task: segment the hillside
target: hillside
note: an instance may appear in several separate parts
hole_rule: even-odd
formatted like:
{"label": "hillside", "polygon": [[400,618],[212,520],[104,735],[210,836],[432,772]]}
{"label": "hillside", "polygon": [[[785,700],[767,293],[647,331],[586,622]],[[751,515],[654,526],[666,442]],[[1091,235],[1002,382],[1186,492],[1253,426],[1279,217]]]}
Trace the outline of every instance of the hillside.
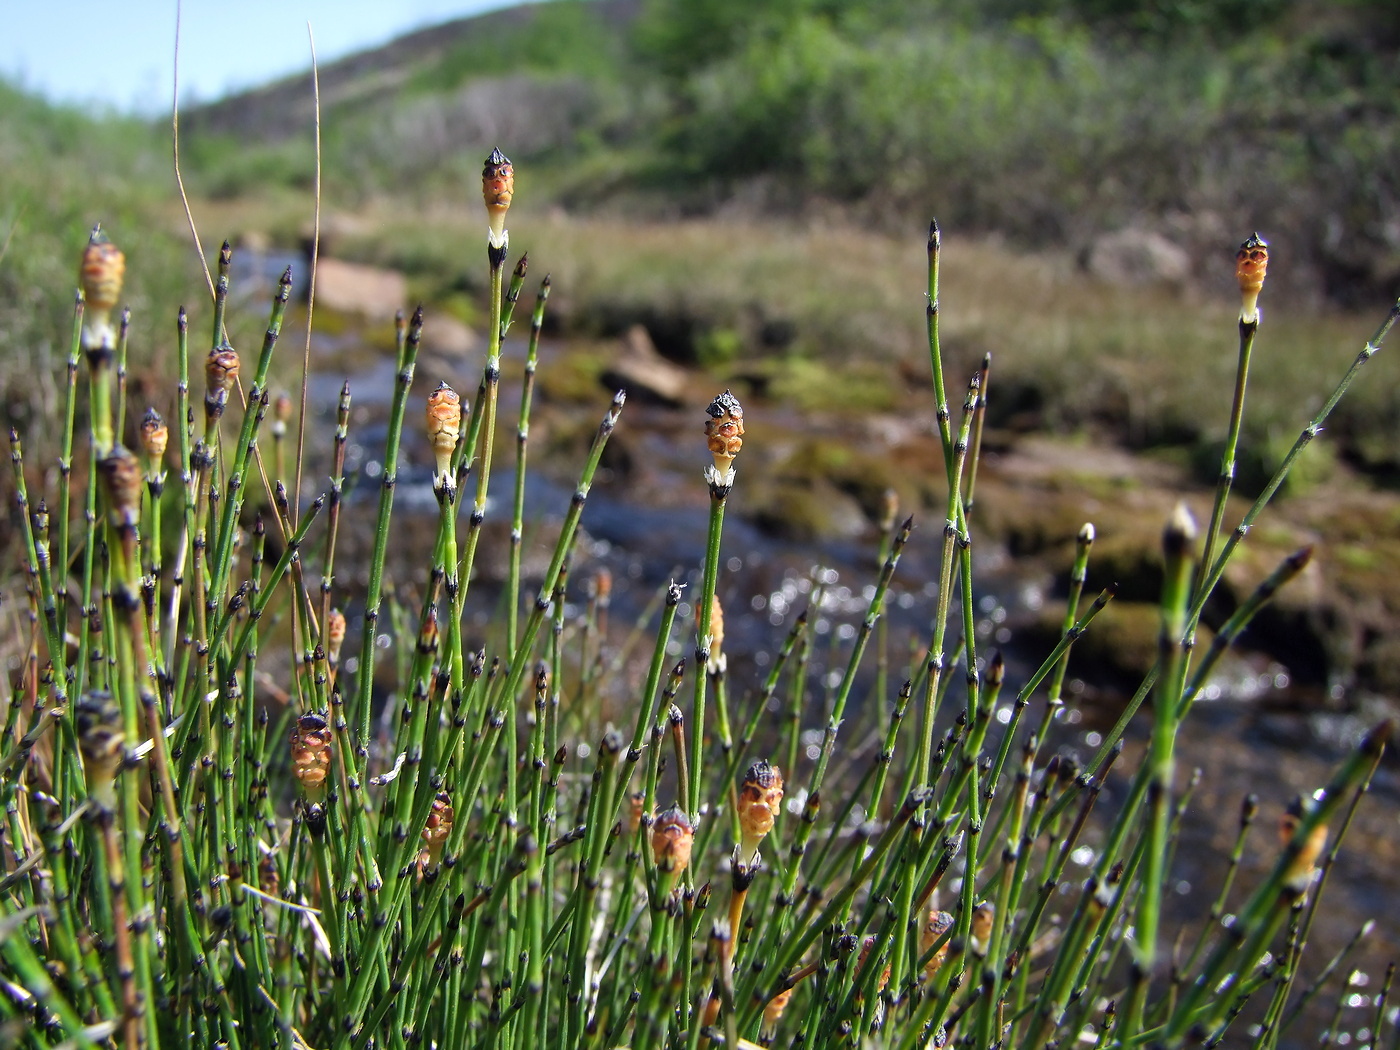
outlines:
{"label": "hillside", "polygon": [[[318,70],[322,112],[329,115],[374,103],[412,89],[416,79],[438,77],[467,54],[519,51],[519,44],[535,31],[547,5],[526,4],[455,20],[406,34],[384,45],[324,65]],[[184,114],[188,129],[195,133],[235,136],[254,135],[266,143],[304,134],[314,117],[312,78],[308,72],[198,107]],[[589,4],[588,15],[608,28],[620,42],[639,11],[641,0],[602,0]]]}
{"label": "hillside", "polygon": [[[1125,231],[1177,254],[1173,272],[1192,273],[1240,228],[1268,229],[1288,262],[1277,278],[1303,301],[1357,304],[1392,295],[1400,278],[1400,14],[1377,0],[1330,4],[1283,0],[1243,5],[1114,0],[966,2],[778,0],[689,4],[674,0],[557,0],[448,23],[330,65],[321,71],[325,170],[339,199],[360,202],[387,193],[430,199],[470,176],[479,154],[500,142],[534,171],[533,191],[574,210],[658,215],[733,213],[798,216],[836,212],[895,229],[936,214],[948,225],[1091,256],[1100,237]],[[301,76],[188,113],[192,161],[213,195],[232,198],[310,181],[311,83]]]}

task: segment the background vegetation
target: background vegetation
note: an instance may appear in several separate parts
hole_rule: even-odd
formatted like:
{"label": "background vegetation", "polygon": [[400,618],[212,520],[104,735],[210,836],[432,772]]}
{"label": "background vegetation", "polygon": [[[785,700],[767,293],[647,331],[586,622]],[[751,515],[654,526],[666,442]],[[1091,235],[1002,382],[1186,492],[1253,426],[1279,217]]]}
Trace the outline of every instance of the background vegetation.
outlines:
{"label": "background vegetation", "polygon": [[[1289,0],[1249,3],[1082,0],[1064,5],[1035,0],[834,3],[829,0],[564,2],[505,13],[382,55],[376,68],[352,67],[359,90],[340,90],[330,70],[330,166],[339,192],[361,196],[413,187],[430,195],[456,183],[485,145],[508,138],[522,157],[552,167],[549,188],[568,206],[633,205],[648,194],[665,209],[801,210],[832,202],[889,223],[937,213],[950,228],[1000,231],[1026,244],[1082,247],[1097,233],[1137,222],[1165,228],[1194,251],[1219,240],[1222,223],[1268,226],[1299,269],[1298,283],[1340,300],[1368,299],[1400,274],[1400,158],[1396,119],[1400,14],[1379,0],[1330,4]],[[275,175],[293,183],[309,176],[304,152],[286,157],[279,135],[304,135],[305,83],[292,82],[256,97],[210,107],[201,123],[211,131],[259,129],[275,141],[250,155],[240,142],[206,142],[204,158],[217,192],[241,193]]]}
{"label": "background vegetation", "polygon": [[[1185,252],[1194,279],[1225,278],[1229,245],[1257,226],[1276,246],[1272,288],[1294,299],[1370,306],[1393,295],[1400,273],[1400,13],[1382,0],[1225,2],[1194,0],[994,0],[865,0],[855,4],[823,0],[557,0],[430,29],[322,69],[325,199],[332,210],[416,212],[461,198],[484,152],[500,141],[526,166],[528,199],[579,213],[634,220],[722,214],[743,220],[848,221],[901,234],[935,214],[954,237],[995,233],[1012,246],[1083,256],[1107,230],[1165,237]],[[140,253],[181,234],[170,200],[165,128],[51,107],[6,88],[0,122],[0,236],[11,246],[1,271],[8,331],[24,327],[44,267],[67,267],[54,237],[90,225],[90,200],[103,199],[105,222],[131,228]],[[308,78],[294,79],[185,114],[185,164],[194,195],[231,204],[254,201],[272,240],[293,247],[307,227],[306,192],[314,175]],[[450,246],[413,257],[363,238],[355,250],[428,274]],[[49,339],[67,305],[49,302],[27,341]],[[165,260],[144,270],[148,282],[174,276]],[[741,328],[721,313],[704,324]],[[747,351],[766,349],[749,335]]]}
{"label": "background vegetation", "polygon": [[[433,313],[480,321],[486,286],[460,259],[481,224],[471,198],[482,155],[501,142],[522,167],[515,241],[559,281],[549,320],[553,334],[608,341],[640,322],[666,357],[708,370],[716,383],[817,413],[896,411],[923,381],[918,235],[933,214],[947,236],[946,350],[960,374],[992,351],[998,392],[990,422],[1001,433],[1093,434],[1185,464],[1213,481],[1234,363],[1227,289],[1232,247],[1253,227],[1273,243],[1264,355],[1252,383],[1239,484],[1248,492],[1264,481],[1294,436],[1314,366],[1345,360],[1400,285],[1400,15],[1386,2],[1206,2],[815,0],[558,0],[430,29],[321,70],[326,253],[399,270]],[[132,256],[133,341],[157,367],[173,360],[170,311],[199,281],[169,171],[167,126],[50,106],[7,88],[0,111],[0,337],[29,351],[3,359],[6,410],[20,424],[55,405],[43,378],[57,373],[71,304],[62,292],[86,229],[102,218]],[[314,161],[310,78],[297,78],[183,114],[184,173],[210,246],[227,235],[297,252],[310,235]],[[1384,354],[1332,420],[1318,469],[1293,475],[1296,492],[1344,462],[1386,488],[1400,475],[1400,367]],[[1093,261],[1106,236],[1174,246],[1181,268],[1120,288]],[[591,384],[598,367],[563,370]]]}

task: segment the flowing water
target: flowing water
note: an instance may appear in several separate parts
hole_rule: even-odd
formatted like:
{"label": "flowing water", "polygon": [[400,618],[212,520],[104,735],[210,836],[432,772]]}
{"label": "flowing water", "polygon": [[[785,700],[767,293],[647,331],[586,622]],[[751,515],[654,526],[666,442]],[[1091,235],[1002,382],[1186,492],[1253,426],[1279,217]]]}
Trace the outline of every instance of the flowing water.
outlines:
{"label": "flowing water", "polygon": [[[1178,785],[1201,773],[1173,864],[1169,910],[1177,920],[1201,920],[1224,875],[1243,797],[1257,793],[1261,806],[1227,913],[1269,869],[1278,849],[1273,825],[1293,795],[1315,791],[1368,727],[1393,708],[1379,700],[1358,700],[1341,714],[1294,689],[1286,667],[1246,656],[1230,661],[1197,705],[1179,737]],[[696,391],[694,411],[677,411],[633,403],[625,407],[613,449],[589,494],[568,594],[570,623],[582,616],[591,581],[605,568],[613,581],[601,667],[626,650],[634,655],[617,679],[634,683],[633,665],[648,658],[654,636],[644,616],[671,579],[684,584],[687,598],[698,593],[709,520],[701,410],[712,392]],[[814,640],[794,783],[804,781],[878,573],[876,529],[854,539],[801,544],[775,538],[747,520],[743,455],[725,521],[720,583],[733,718],[742,725],[756,689],[798,613],[807,610]],[[1397,762],[1386,759],[1333,871],[1297,986],[1304,988],[1368,918],[1377,925],[1283,1045],[1311,1046],[1343,995],[1336,1045],[1364,1045],[1385,963],[1400,956],[1400,836]],[[870,758],[893,690],[926,648],[936,602],[942,521],[925,513],[904,553],[888,599],[881,636],[856,683],[833,776],[858,776]],[[350,478],[338,565],[363,566],[371,543],[387,410],[393,387],[393,362],[347,354],[348,340],[319,343],[315,359],[357,369],[349,378],[355,405],[346,465]],[[567,457],[546,451],[560,433],[590,434],[606,407],[605,391],[587,408],[541,404],[532,424],[530,468],[525,493],[527,598],[532,596],[575,484],[587,438]],[[982,657],[999,648],[1009,663],[999,723],[1010,716],[1009,700],[1041,658],[1017,640],[1055,585],[1038,573],[1025,579],[1005,551],[976,549],[977,643]],[[471,584],[468,641],[498,614],[507,548],[519,387],[507,374],[500,395],[501,429],[477,577]],[[396,502],[389,572],[414,586],[422,585],[439,516],[415,411],[410,413]],[[1082,761],[1090,756],[1126,700],[1093,688],[1094,703],[1069,704],[1050,745]],[[325,369],[311,379],[310,400],[325,435],[331,432],[342,376]],[[1090,835],[1074,854],[1060,890],[1066,910],[1093,863],[1095,840]],[[694,646],[693,616],[686,600],[671,645],[672,658],[690,657]],[[364,582],[341,574],[336,589],[351,612],[350,638],[357,638],[356,597]],[[629,696],[626,688],[599,697],[608,715],[630,726]],[[774,739],[790,711],[783,700],[760,719],[759,739]],[[1112,811],[1127,786],[1122,773],[1111,778],[1099,802],[1102,818]],[[1127,760],[1142,752],[1149,714],[1130,729]],[[1248,1046],[1252,1006],[1233,1030],[1231,1045]],[[469,401],[478,372],[447,375]],[[438,378],[420,366],[415,390],[427,391]],[[881,653],[890,671],[881,696],[875,669]],[[960,634],[961,611],[953,602],[949,644]],[[1043,692],[1026,714],[1034,722],[1043,710]],[[1358,973],[1344,992],[1340,981],[1355,967]],[[510,345],[505,356],[518,362],[522,348]]]}

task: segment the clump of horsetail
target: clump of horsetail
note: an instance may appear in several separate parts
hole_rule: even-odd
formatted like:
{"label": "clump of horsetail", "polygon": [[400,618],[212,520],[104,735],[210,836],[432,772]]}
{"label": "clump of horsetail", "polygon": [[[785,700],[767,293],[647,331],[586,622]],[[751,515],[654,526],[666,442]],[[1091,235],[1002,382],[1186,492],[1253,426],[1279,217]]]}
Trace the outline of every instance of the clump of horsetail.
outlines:
{"label": "clump of horsetail", "polygon": [[[636,630],[653,636],[636,668],[609,646],[609,599],[624,583],[577,545],[591,487],[625,399],[607,405],[559,521],[537,525],[549,562],[534,578],[522,569],[525,453],[549,278],[539,288],[525,361],[508,361],[502,341],[528,273],[523,256],[504,282],[515,168],[498,149],[484,165],[490,334],[476,402],[469,408],[446,383],[415,391],[417,350],[430,314],[400,316],[372,547],[363,566],[336,556],[350,390],[343,389],[327,524],[284,489],[294,406],[266,385],[291,275],[274,297],[262,354],[242,358],[228,337],[230,249],[221,252],[207,345],[190,350],[187,313],[177,315],[181,381],[170,422],[149,411],[123,446],[127,388],[109,379],[121,347],[122,253],[95,232],[83,255],[58,472],[36,465],[61,487],[31,496],[19,434],[10,437],[30,609],[26,659],[1,713],[0,1029],[33,1046],[452,1047],[948,1046],[1165,1045],[1224,1039],[1254,996],[1267,1000],[1261,1045],[1272,1046],[1318,990],[1293,988],[1312,918],[1391,730],[1375,726],[1330,780],[1285,812],[1274,868],[1253,881],[1240,870],[1247,830],[1266,800],[1249,799],[1209,916],[1173,929],[1163,905],[1192,791],[1176,741],[1209,672],[1254,615],[1308,563],[1306,549],[1284,560],[1238,607],[1203,654],[1191,646],[1201,607],[1268,498],[1219,544],[1239,425],[1233,417],[1212,523],[1199,536],[1183,513],[1167,524],[1157,666],[1096,755],[1079,765],[1046,743],[1063,711],[1067,666],[1113,589],[1080,608],[1095,529],[1079,530],[1060,642],[1023,681],[976,646],[973,492],[988,392],[986,360],[950,409],[939,335],[941,230],[930,227],[928,338],[946,488],[930,541],[940,557],[925,652],[880,718],[847,719],[858,703],[882,704],[893,661],[882,613],[916,526],[888,504],[877,544],[881,568],[831,682],[806,674],[822,605],[796,620],[760,683],[733,673],[737,613],[721,580],[723,525],[744,434],[744,406],[727,390],[704,409],[709,526],[704,548],[683,553],[702,581],[685,617],[682,585],[672,581]],[[503,370],[521,373],[510,573],[498,615],[466,625],[478,538],[489,515],[496,397]],[[408,465],[425,469],[439,506],[432,548],[400,579],[387,572]],[[1240,248],[1241,360],[1233,413],[1240,415],[1268,248],[1256,234]],[[1400,314],[1397,305],[1303,434],[1265,496],[1269,497]],[[1132,711],[1152,695],[1155,716],[1145,757],[1122,747]],[[420,405],[428,458],[412,465],[403,427]],[[204,412],[189,404],[189,359],[205,363]],[[675,661],[679,619],[694,630],[694,659]],[[263,491],[263,420],[270,410],[273,470]],[[879,663],[870,700],[863,667],[872,635]],[[1082,885],[1067,880],[1081,849],[1091,856]],[[87,396],[87,450],[73,437]],[[589,580],[587,600],[572,601],[572,580]],[[1106,787],[1117,794],[1111,813],[1095,806]]]}
{"label": "clump of horsetail", "polygon": [[742,448],[744,431],[743,408],[736,396],[727,390],[715,398],[706,409],[704,431],[713,463],[705,468],[704,475],[710,493],[710,516],[701,592],[697,599],[694,695],[695,728],[692,734],[692,749],[690,759],[690,793],[686,801],[692,814],[698,817],[700,813],[700,787],[703,773],[705,716],[707,693],[707,669],[715,642],[712,623],[714,615],[725,507],[736,480],[735,460]]}

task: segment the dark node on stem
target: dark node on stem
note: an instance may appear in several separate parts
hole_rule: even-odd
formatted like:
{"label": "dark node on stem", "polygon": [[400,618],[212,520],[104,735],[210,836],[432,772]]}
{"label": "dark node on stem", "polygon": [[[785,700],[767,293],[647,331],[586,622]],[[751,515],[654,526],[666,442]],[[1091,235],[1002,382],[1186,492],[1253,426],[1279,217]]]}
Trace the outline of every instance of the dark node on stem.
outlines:
{"label": "dark node on stem", "polygon": [[1394,721],[1388,718],[1372,729],[1363,740],[1360,749],[1361,753],[1373,757],[1379,756],[1387,745],[1394,729]]}
{"label": "dark node on stem", "polygon": [[760,864],[756,863],[752,865],[738,864],[731,867],[731,880],[733,892],[737,894],[747,892],[756,878],[760,870]]}
{"label": "dark node on stem", "polygon": [[1240,820],[1241,826],[1247,826],[1252,822],[1256,815],[1259,807],[1259,799],[1257,794],[1250,793],[1243,799],[1241,807]]}
{"label": "dark node on stem", "polygon": [[1000,650],[995,650],[987,667],[987,684],[990,689],[999,689],[1003,684],[1005,673],[1005,663],[1004,658]]}

